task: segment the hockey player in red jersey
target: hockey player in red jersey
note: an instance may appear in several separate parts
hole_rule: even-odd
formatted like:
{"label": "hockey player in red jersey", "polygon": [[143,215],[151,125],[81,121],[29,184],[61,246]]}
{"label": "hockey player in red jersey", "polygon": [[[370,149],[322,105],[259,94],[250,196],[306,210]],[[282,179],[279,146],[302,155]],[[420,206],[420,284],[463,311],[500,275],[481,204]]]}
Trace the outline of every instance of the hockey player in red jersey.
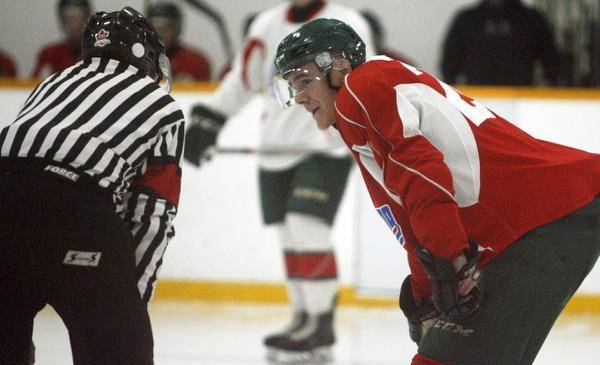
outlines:
{"label": "hockey player in red jersey", "polygon": [[174,2],[162,0],[150,3],[147,8],[147,16],[149,20],[164,41],[168,57],[171,65],[173,78],[176,81],[188,80],[203,81],[210,81],[211,77],[211,64],[206,54],[199,50],[195,50],[182,42],[181,38],[183,23],[183,13],[178,5]]}
{"label": "hockey player in red jersey", "polygon": [[600,156],[533,138],[475,100],[458,92],[426,72],[383,56],[365,60],[363,41],[346,23],[332,19],[319,19],[306,24],[285,38],[278,47],[275,64],[279,73],[275,80],[283,105],[300,104],[311,113],[320,130],[333,126],[338,130],[357,162],[375,207],[407,251],[411,273],[401,286],[400,305],[408,319],[411,337],[419,346],[412,365],[521,365],[532,364],[555,320],[595,263],[600,253]]}
{"label": "hockey player in red jersey", "polygon": [[44,46],[39,52],[35,67],[31,76],[35,78],[44,77],[62,70],[76,63],[80,55],[81,49],[81,31],[91,13],[91,3],[87,0],[58,0],[57,5],[58,16],[60,24],[65,36],[62,41]]}

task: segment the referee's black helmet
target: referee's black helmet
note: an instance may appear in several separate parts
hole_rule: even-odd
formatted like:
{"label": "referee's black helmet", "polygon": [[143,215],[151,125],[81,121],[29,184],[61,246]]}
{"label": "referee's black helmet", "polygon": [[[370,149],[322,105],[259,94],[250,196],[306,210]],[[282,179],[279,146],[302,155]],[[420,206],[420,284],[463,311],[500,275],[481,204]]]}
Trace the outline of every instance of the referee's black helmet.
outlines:
{"label": "referee's black helmet", "polygon": [[130,7],[125,7],[121,10],[114,12],[98,12],[89,17],[83,31],[81,59],[93,57],[111,56],[119,60],[130,64],[145,72],[148,76],[159,81],[170,76],[170,70],[166,70],[168,63],[165,53],[165,45],[158,33],[142,14]]}

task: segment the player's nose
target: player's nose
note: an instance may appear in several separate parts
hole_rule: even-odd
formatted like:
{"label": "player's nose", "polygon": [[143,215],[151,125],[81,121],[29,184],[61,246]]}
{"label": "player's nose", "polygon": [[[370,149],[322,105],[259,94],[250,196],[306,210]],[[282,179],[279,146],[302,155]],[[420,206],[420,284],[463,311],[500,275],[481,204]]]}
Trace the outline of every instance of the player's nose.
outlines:
{"label": "player's nose", "polygon": [[306,104],[308,100],[307,95],[308,94],[307,90],[305,90],[301,92],[294,96],[294,100],[296,104],[303,105],[305,105]]}

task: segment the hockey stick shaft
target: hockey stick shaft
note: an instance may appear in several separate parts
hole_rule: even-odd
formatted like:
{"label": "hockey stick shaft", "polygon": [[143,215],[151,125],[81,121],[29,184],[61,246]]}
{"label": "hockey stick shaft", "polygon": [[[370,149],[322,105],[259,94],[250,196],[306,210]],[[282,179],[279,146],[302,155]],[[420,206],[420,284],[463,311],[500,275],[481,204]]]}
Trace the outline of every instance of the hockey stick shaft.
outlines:
{"label": "hockey stick shaft", "polygon": [[228,61],[232,60],[234,55],[232,41],[226,26],[220,13],[201,0],[183,0],[187,3],[204,14],[208,17],[215,23],[219,30],[220,35],[224,48]]}
{"label": "hockey stick shaft", "polygon": [[306,147],[298,146],[291,146],[289,147],[217,147],[216,152],[220,154],[251,154],[274,155],[306,154],[311,154],[326,153],[333,150],[333,148]]}

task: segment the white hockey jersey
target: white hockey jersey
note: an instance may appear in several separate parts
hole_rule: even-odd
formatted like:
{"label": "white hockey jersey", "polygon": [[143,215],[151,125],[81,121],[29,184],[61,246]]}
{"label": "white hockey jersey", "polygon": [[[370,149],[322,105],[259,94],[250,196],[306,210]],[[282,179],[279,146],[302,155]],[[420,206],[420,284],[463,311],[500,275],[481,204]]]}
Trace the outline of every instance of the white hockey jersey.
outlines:
{"label": "white hockey jersey", "polygon": [[[264,110],[260,124],[259,146],[265,148],[315,149],[333,155],[343,156],[347,153],[338,133],[334,131],[320,131],[316,126],[311,115],[299,106],[283,109],[278,103],[273,92],[272,82],[275,72],[274,59],[278,45],[283,38],[301,26],[303,23],[292,22],[289,18],[291,2],[286,1],[277,6],[262,12],[253,21],[241,51],[237,54],[233,67],[210,99],[210,107],[230,117],[239,110],[258,92],[265,93]],[[308,21],[318,18],[335,18],[347,23],[357,31],[367,46],[367,56],[374,55],[371,31],[368,25],[358,11],[338,4],[325,2],[323,7],[318,10]],[[290,154],[265,154],[259,156],[259,163],[262,168],[273,170],[281,170],[290,168],[304,159],[308,153],[294,153]]]}

